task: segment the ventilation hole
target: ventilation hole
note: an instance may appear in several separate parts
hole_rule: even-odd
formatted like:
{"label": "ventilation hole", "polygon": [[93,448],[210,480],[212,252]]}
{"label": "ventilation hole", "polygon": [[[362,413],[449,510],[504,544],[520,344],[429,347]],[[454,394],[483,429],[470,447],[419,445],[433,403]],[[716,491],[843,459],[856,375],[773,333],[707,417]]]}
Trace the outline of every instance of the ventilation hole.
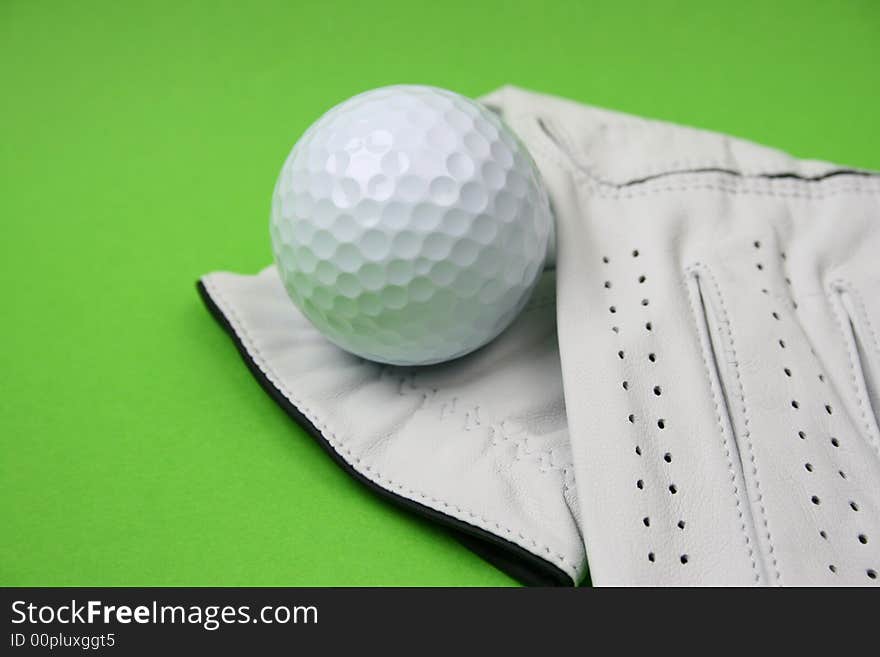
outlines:
{"label": "ventilation hole", "polygon": [[835,448],[839,447],[840,444],[838,439],[833,437],[832,437],[830,441],[833,447],[834,446]]}
{"label": "ventilation hole", "polygon": [[630,423],[634,423],[635,419],[635,417],[633,414],[629,414],[628,416],[628,420]]}
{"label": "ventilation hole", "polygon": [[644,525],[644,526],[649,527],[650,525],[650,518],[648,517],[644,517],[642,521]]}
{"label": "ventilation hole", "polygon": [[618,351],[618,357],[623,360],[625,355],[623,350],[619,350],[621,351]]}
{"label": "ventilation hole", "polygon": [[643,306],[647,306],[649,305],[649,301],[646,297],[645,299],[642,299],[641,304]]}
{"label": "ventilation hole", "polygon": [[859,511],[859,507],[857,503],[854,501],[850,501],[849,504],[850,508],[854,511]]}
{"label": "ventilation hole", "polygon": [[832,573],[836,573],[837,571],[837,569],[835,565],[831,564],[828,568]]}
{"label": "ventilation hole", "polygon": [[863,534],[859,534],[858,537],[859,542],[863,545],[867,544],[868,542],[867,536]]}
{"label": "ventilation hole", "polygon": [[622,384],[622,386],[624,390],[628,390],[629,386],[628,381],[623,381]]}
{"label": "ventilation hole", "polygon": [[642,454],[642,452],[640,446],[636,445],[635,450],[636,455],[641,456]]}
{"label": "ventilation hole", "polygon": [[683,565],[688,563],[689,559],[688,555],[684,554],[680,556],[680,561]]}
{"label": "ventilation hole", "polygon": [[760,263],[759,262],[756,266],[757,269],[759,270],[763,270],[763,265]]}
{"label": "ventilation hole", "polygon": [[683,520],[679,520],[681,521],[678,521],[677,525],[679,529],[684,530],[685,526],[685,522]]}
{"label": "ventilation hole", "polygon": [[616,307],[612,305],[612,306],[609,307],[609,312],[613,314],[617,312]]}
{"label": "ventilation hole", "polygon": [[653,353],[649,353],[648,358],[649,361],[653,363],[654,362],[656,362],[656,355]]}
{"label": "ventilation hole", "polygon": [[799,402],[796,400],[792,400],[791,402],[791,406],[796,409],[800,408],[799,407]]}
{"label": "ventilation hole", "polygon": [[632,256],[634,257],[638,257],[639,255],[639,251],[636,249],[632,251]]}
{"label": "ventilation hole", "polygon": [[640,275],[638,278],[638,282],[641,284],[645,282],[646,280],[646,276],[644,275]]}
{"label": "ventilation hole", "polygon": [[656,396],[660,396],[662,394],[662,390],[660,386],[654,386],[653,391],[653,392]]}
{"label": "ventilation hole", "polygon": [[825,407],[827,414],[831,415],[832,413],[832,408],[830,405],[826,404]]}
{"label": "ventilation hole", "polygon": [[825,380],[825,379],[824,375],[820,373],[818,376],[820,382],[824,382]]}
{"label": "ventilation hole", "polygon": [[652,563],[655,562],[655,556],[653,552],[649,552],[648,555],[648,561]]}
{"label": "ventilation hole", "polygon": [[799,438],[803,440],[806,439],[806,435],[804,431],[800,430],[802,431],[798,431],[798,434]]}
{"label": "ventilation hole", "polygon": [[844,471],[840,470],[838,472],[839,476],[843,479],[846,479],[847,477]]}
{"label": "ventilation hole", "polygon": [[755,240],[753,244],[756,249],[759,249],[761,245],[760,241]]}
{"label": "ventilation hole", "polygon": [[[779,320],[780,318],[779,314],[775,311],[774,310],[771,314],[774,319]],[[607,283],[606,282],[606,287],[608,287],[611,285]]]}
{"label": "ventilation hole", "polygon": [[643,490],[644,488],[644,484],[643,480],[639,479],[638,481],[637,479],[636,485],[639,490]]}
{"label": "ventilation hole", "polygon": [[673,495],[677,494],[678,490],[676,485],[675,484],[671,484],[668,488],[669,492]]}
{"label": "ventilation hole", "polygon": [[784,372],[787,377],[791,377],[792,375],[791,371],[788,367],[784,368]]}
{"label": "ventilation hole", "polygon": [[652,324],[651,322],[647,322],[645,325],[645,329],[648,331],[652,331]]}
{"label": "ventilation hole", "polygon": [[606,281],[604,282],[604,286],[606,289],[610,289],[612,286],[611,282],[610,281]]}
{"label": "ventilation hole", "polygon": [[613,332],[615,333],[619,333],[619,327],[617,326],[613,326],[612,329]]}
{"label": "ventilation hole", "polygon": [[666,463],[670,463],[672,462],[672,458],[671,453],[668,452],[664,454],[663,458]]}
{"label": "ventilation hole", "polygon": [[763,294],[768,295],[769,293],[768,289],[764,288],[762,288],[761,291]]}
{"label": "ventilation hole", "polygon": [[662,419],[658,419],[657,424],[658,428],[663,429],[665,429],[665,420],[661,418]]}
{"label": "ventilation hole", "polygon": [[609,259],[607,256],[603,256],[602,260],[603,262],[603,263],[607,264],[609,263]]}
{"label": "ventilation hole", "polygon": [[872,580],[877,578],[877,574],[875,570],[869,568],[866,572],[867,576]]}
{"label": "ventilation hole", "polygon": [[820,537],[826,540],[827,540],[827,533],[823,530],[822,529],[819,533]]}
{"label": "ventilation hole", "polygon": [[813,472],[813,467],[811,463],[807,462],[804,466],[807,471],[809,472]]}
{"label": "ventilation hole", "polygon": [[811,501],[814,505],[818,505],[817,506],[821,504],[821,501],[818,496],[814,495],[811,497]]}
{"label": "ventilation hole", "polygon": [[779,346],[784,349],[786,346],[784,340],[780,339],[778,341]]}

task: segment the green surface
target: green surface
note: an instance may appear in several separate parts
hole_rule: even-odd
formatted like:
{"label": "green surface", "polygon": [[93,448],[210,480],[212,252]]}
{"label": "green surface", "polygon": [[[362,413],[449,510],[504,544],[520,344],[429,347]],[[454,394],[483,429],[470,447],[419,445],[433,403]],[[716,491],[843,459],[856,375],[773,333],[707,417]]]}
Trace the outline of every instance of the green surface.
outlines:
{"label": "green surface", "polygon": [[877,117],[880,113],[880,3],[876,2],[599,2],[234,2],[74,3],[0,0],[0,270],[4,287],[0,345],[0,585],[505,585],[513,582],[434,528],[380,502],[345,475],[260,389],[197,297],[192,284],[201,273],[221,269],[253,273],[270,261],[267,220],[274,178],[294,140],[324,109],[357,92],[389,83],[424,82],[475,96],[509,82],[612,108],[722,130],[812,157],[880,169]]}

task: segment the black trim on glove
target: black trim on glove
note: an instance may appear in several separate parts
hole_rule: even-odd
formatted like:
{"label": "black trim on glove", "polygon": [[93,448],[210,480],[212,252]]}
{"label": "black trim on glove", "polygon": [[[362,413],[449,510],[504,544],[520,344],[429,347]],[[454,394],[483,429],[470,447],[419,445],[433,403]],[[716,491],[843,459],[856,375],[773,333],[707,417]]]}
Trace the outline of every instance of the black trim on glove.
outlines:
{"label": "black trim on glove", "polygon": [[234,329],[212,298],[202,282],[197,280],[197,290],[207,309],[232,339],[249,370],[267,393],[278,403],[281,408],[315,439],[344,471],[381,498],[419,516],[437,523],[463,545],[499,569],[525,585],[538,586],[573,586],[571,578],[555,565],[498,536],[383,488],[356,471],[348,462],[337,453],[322,434],[265,375],[253,361]]}

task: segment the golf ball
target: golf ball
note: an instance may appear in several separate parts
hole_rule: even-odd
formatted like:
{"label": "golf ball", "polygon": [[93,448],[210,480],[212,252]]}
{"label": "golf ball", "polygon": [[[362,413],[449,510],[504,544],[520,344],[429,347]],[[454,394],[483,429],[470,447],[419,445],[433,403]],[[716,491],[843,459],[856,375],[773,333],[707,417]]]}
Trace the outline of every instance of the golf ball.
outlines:
{"label": "golf ball", "polygon": [[301,136],[284,164],[274,190],[270,226],[274,256],[285,288],[296,305],[324,336],[345,350],[374,361],[398,365],[421,365],[451,360],[479,348],[504,331],[525,304],[541,272],[552,235],[552,217],[537,169],[526,149],[497,115],[478,103],[454,93],[426,86],[392,86],[362,93],[329,110]]}

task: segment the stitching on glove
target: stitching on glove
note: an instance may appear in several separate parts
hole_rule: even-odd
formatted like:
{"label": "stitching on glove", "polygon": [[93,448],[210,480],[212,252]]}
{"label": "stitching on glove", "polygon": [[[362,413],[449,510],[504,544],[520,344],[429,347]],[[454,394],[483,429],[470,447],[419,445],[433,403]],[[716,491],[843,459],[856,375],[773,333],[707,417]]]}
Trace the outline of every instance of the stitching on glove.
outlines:
{"label": "stitching on glove", "polygon": [[[750,175],[758,176],[761,174],[748,174],[730,169],[721,161],[714,159],[695,160],[691,159],[679,159],[665,161],[643,168],[636,178],[619,183],[601,177],[595,171],[596,167],[568,130],[561,124],[548,117],[525,117],[535,119],[549,138],[567,151],[562,144],[572,144],[573,152],[568,153],[573,163],[589,177],[597,183],[614,187],[622,187],[647,182],[657,177],[681,173],[721,172],[742,176]],[[625,122],[615,123],[608,122],[601,125],[602,130],[612,129],[616,132],[634,132],[633,127]],[[653,126],[639,126],[642,132]]]}
{"label": "stitching on glove", "polygon": [[[743,492],[739,490],[736,481],[736,473],[731,452],[730,440],[734,438],[732,434],[729,438],[725,430],[724,417],[727,411],[722,411],[722,402],[718,388],[712,384],[712,367],[701,337],[701,357],[709,386],[712,392],[716,421],[719,427],[719,431],[723,448],[727,462],[731,485],[738,516],[740,520],[740,529],[743,535],[756,583],[760,583],[761,577],[751,540],[748,533],[747,523],[743,509]],[[697,335],[701,335],[699,316],[693,292],[688,285],[687,290],[688,300]],[[686,277],[690,277],[699,285],[700,267],[691,267],[685,270]],[[711,340],[707,334],[704,339]]]}
{"label": "stitching on glove", "polygon": [[[369,465],[363,464],[362,470],[372,475],[362,474],[377,483],[384,482],[384,487],[394,491],[405,497],[420,499],[425,505],[439,510],[438,505],[450,515],[474,525],[488,530],[489,527],[506,535],[508,539],[526,549],[532,549],[544,554],[546,558],[575,575],[575,580],[580,580],[583,568],[579,565],[571,562],[562,554],[517,531],[468,510],[407,487],[372,469]],[[273,385],[319,429],[333,448],[349,457],[347,461],[354,467],[361,464],[361,460],[348,448],[344,446],[335,433],[324,423],[317,421],[315,414],[292,394],[269,367],[240,318],[230,305],[210,275],[201,278],[204,284],[230,321],[242,341],[246,345],[256,364]]]}
{"label": "stitching on glove", "polygon": [[438,389],[421,385],[416,380],[417,372],[407,371],[394,366],[382,366],[380,376],[395,380],[398,396],[405,397],[411,395],[421,398],[420,409],[425,410],[438,406],[438,417],[441,422],[456,418],[462,421],[462,428],[468,432],[484,427],[488,434],[488,444],[497,447],[504,441],[514,446],[513,462],[523,462],[527,456],[538,465],[539,471],[546,474],[558,471],[562,476],[562,483],[564,492],[570,488],[569,475],[571,459],[556,459],[554,455],[560,453],[556,448],[536,449],[529,446],[529,435],[520,428],[518,436],[506,428],[507,420],[489,423],[480,418],[484,413],[480,404],[475,404],[459,409],[459,397],[455,396],[445,400],[438,400]]}
{"label": "stitching on glove", "polygon": [[[768,549],[768,555],[772,564],[776,583],[781,584],[781,578],[776,557],[760,484],[760,479],[750,428],[750,418],[749,411],[746,401],[739,369],[739,358],[736,351],[731,325],[724,300],[719,286],[711,271],[704,263],[697,261],[685,269],[686,274],[695,277],[698,283],[704,275],[714,289],[714,296],[719,301],[721,337],[725,338],[728,347],[733,358],[731,364],[735,375],[736,393],[740,403],[743,417],[743,438],[747,447],[757,497],[756,501],[765,533]],[[697,310],[692,305],[692,311]]]}
{"label": "stitching on glove", "polygon": [[[488,442],[495,446],[499,445],[493,433],[498,432],[504,440],[511,442],[516,449],[513,461],[524,461],[523,455],[531,457],[538,464],[540,472],[547,473],[558,472],[562,475],[563,493],[571,489],[570,477],[571,455],[566,459],[556,459],[554,455],[560,452],[556,449],[534,449],[528,446],[528,434],[521,438],[514,438],[510,432],[502,428],[506,420],[486,426],[489,433]],[[424,386],[416,381],[417,374],[415,370],[406,371],[394,366],[383,366],[380,376],[387,375],[397,380],[397,395],[406,396],[408,391],[421,395],[423,402],[421,408],[427,409],[431,405],[437,403],[437,389]],[[459,397],[453,398],[440,402],[439,416],[440,420],[445,420],[457,414],[464,419],[464,430],[469,431],[474,427],[481,427],[484,423],[480,420],[481,410],[479,403],[461,411],[457,411]],[[555,293],[533,298],[522,310],[521,314],[532,312],[556,305]]]}
{"label": "stitching on glove", "polygon": [[[841,295],[845,293],[853,297],[859,305],[860,315],[864,312],[864,307],[858,294],[851,284],[843,279],[839,278],[832,281],[827,290],[827,295],[839,329],[848,353],[850,376],[851,381],[868,440],[875,452],[880,453],[877,436],[876,420],[872,420],[873,414],[870,405],[867,388],[859,385],[859,368],[860,360],[856,343],[857,337],[854,330],[847,332],[846,327],[847,322],[853,322],[856,318],[851,318],[842,305]],[[877,344],[877,339],[865,313],[859,320],[867,325],[872,338],[875,351],[880,355]]]}
{"label": "stitching on glove", "polygon": [[[586,183],[597,196],[607,198],[628,199],[654,196],[669,192],[714,191],[735,195],[750,195],[817,200],[853,193],[880,195],[880,177],[876,174],[857,174],[868,184],[855,184],[848,180],[839,181],[834,178],[814,180],[760,177],[745,177],[722,173],[666,172],[672,177],[697,177],[698,181],[663,185],[663,180],[654,179],[629,186],[604,182],[583,169],[568,155],[564,155],[558,146],[541,127],[542,118],[531,115],[519,115],[512,118],[522,120],[521,132],[531,134],[532,138],[528,140],[529,150],[540,153],[579,183]],[[700,182],[709,175],[718,181],[713,183]],[[803,190],[815,190],[818,186],[818,190],[803,194]],[[750,186],[760,184],[763,188]]]}
{"label": "stitching on glove", "polygon": [[831,282],[833,284],[842,286],[847,292],[851,294],[858,306],[861,321],[865,324],[872,338],[873,346],[879,361],[880,359],[880,340],[872,324],[863,300],[859,292],[853,285],[842,279],[837,279]]}
{"label": "stitching on glove", "polygon": [[563,459],[561,463],[556,463],[556,456],[560,451],[553,448],[540,450],[532,448],[529,443],[530,436],[521,428],[515,433],[506,429],[507,419],[491,424],[488,428],[491,444],[496,447],[503,441],[513,446],[515,451],[514,461],[523,461],[522,455],[530,457],[537,463],[541,472],[546,473],[559,472],[562,480],[563,493],[570,492],[573,479],[571,471],[571,458]]}
{"label": "stitching on glove", "polygon": [[[748,181],[725,174],[704,174],[700,176],[717,176],[719,183],[695,183],[661,186],[657,180],[644,183],[645,187],[638,191],[633,188],[625,188],[602,186],[596,186],[593,190],[597,196],[606,198],[627,199],[655,196],[668,192],[707,191],[715,191],[737,196],[764,196],[778,198],[793,198],[809,200],[822,200],[842,195],[856,193],[874,195],[880,195],[880,185],[875,189],[865,186],[837,184],[821,181],[814,182],[798,181],[800,185],[791,185],[790,181],[782,182],[778,179],[752,179]],[[808,185],[821,185],[824,193],[798,193],[798,187],[804,188]],[[749,186],[749,182],[755,185],[763,183],[765,188]],[[695,175],[690,173],[675,174],[675,176]],[[572,172],[577,176],[579,172]]]}
{"label": "stitching on glove", "polygon": [[[761,180],[783,180],[797,184],[821,182],[827,179],[839,176],[855,176],[868,179],[878,179],[878,174],[851,168],[840,168],[814,176],[809,176],[792,173],[751,173],[730,168],[727,163],[716,159],[694,160],[682,159],[662,162],[642,170],[638,177],[619,183],[600,177],[595,171],[595,167],[566,128],[551,118],[535,115],[521,114],[518,118],[535,123],[549,140],[566,152],[573,165],[584,175],[600,185],[619,189],[651,182],[661,177],[690,174],[721,174],[742,179]],[[615,132],[633,132],[631,124],[613,125]],[[573,145],[574,153],[567,148],[567,144]],[[601,128],[609,128],[608,124],[603,124]],[[647,124],[644,128],[654,128]],[[719,138],[729,141],[725,136]]]}

